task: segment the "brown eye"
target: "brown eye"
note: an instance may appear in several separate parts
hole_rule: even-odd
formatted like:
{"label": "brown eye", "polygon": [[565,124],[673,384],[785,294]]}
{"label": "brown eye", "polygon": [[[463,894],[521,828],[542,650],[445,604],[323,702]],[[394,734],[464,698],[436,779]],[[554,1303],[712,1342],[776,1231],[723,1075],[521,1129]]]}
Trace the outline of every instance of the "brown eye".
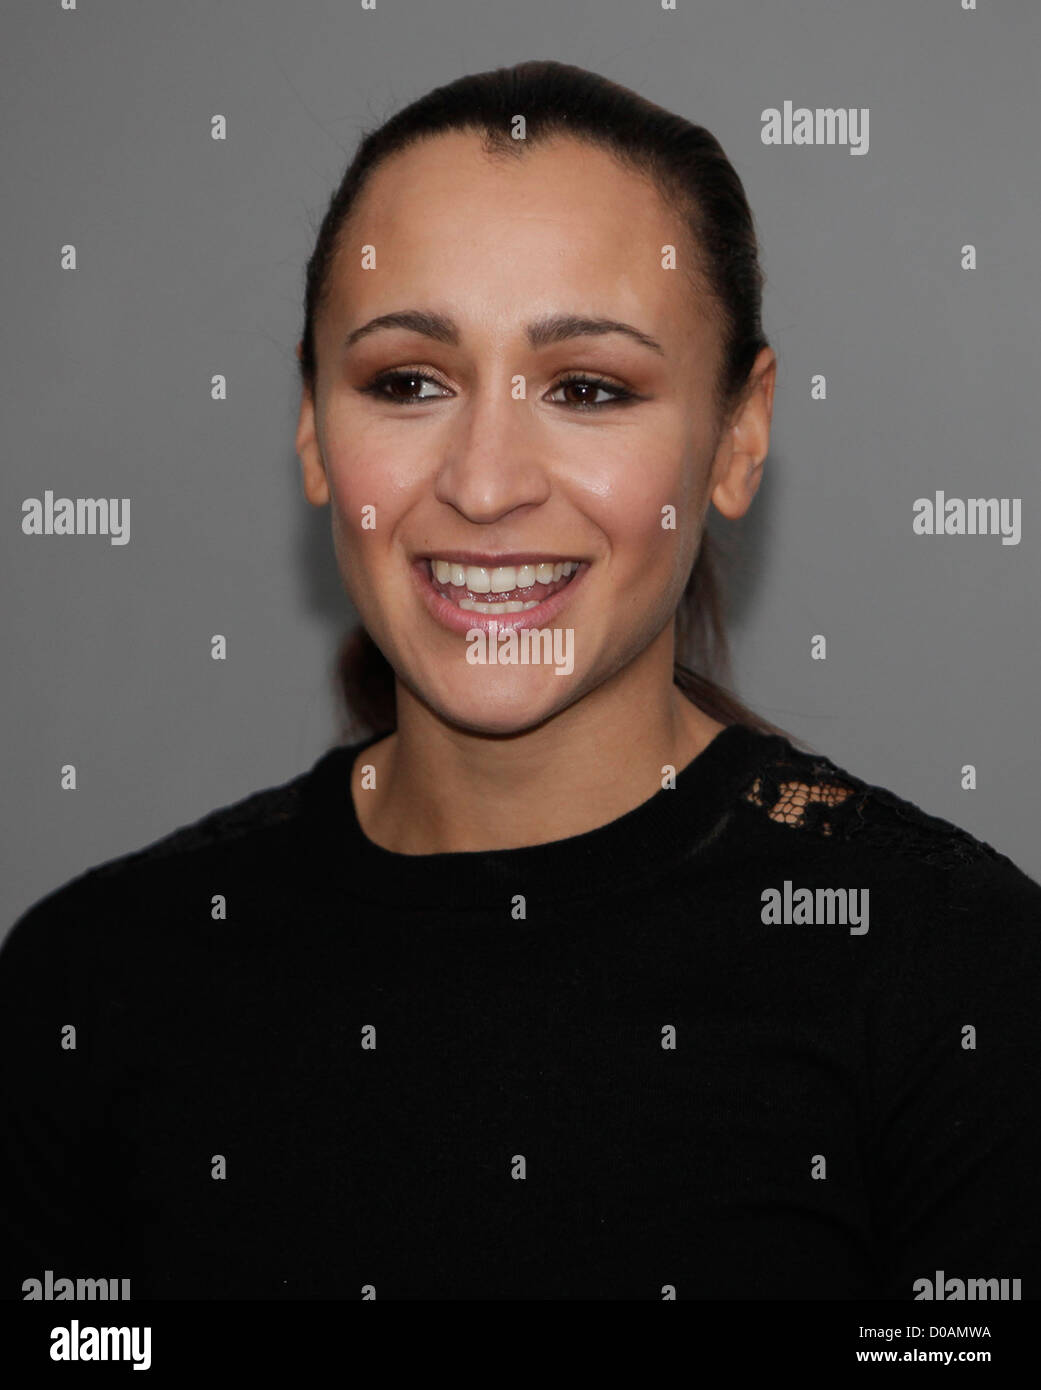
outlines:
{"label": "brown eye", "polygon": [[595,400],[596,393],[601,392],[601,388],[590,383],[579,381],[571,381],[563,384],[562,388],[566,401],[570,404],[589,405],[600,403]]}
{"label": "brown eye", "polygon": [[[601,378],[582,376],[571,376],[563,379],[553,390],[566,393],[564,399],[553,403],[563,404],[579,410],[596,410],[616,404],[621,404],[635,399],[634,393]],[[602,393],[607,393],[607,399],[602,401],[595,398]]]}
{"label": "brown eye", "polygon": [[406,370],[382,373],[362,390],[378,398],[398,404],[412,404],[440,398],[445,394],[443,387],[439,393],[422,395],[417,392],[425,384],[440,388],[440,383],[430,376],[419,372]]}
{"label": "brown eye", "polygon": [[386,379],[383,384],[385,389],[393,397],[411,397],[421,393],[416,389],[422,384],[419,376],[405,376],[401,375]]}

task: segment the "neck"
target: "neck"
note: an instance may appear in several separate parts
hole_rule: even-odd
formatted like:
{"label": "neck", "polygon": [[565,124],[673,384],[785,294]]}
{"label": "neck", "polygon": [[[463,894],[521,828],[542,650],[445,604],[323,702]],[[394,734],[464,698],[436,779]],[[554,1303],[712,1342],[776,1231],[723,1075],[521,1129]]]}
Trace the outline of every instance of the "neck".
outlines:
{"label": "neck", "polygon": [[[356,765],[351,787],[359,822],[366,836],[384,849],[407,855],[511,849],[572,837],[603,826],[637,807],[661,790],[662,767],[670,764],[678,773],[708,745],[723,726],[699,711],[672,683],[671,641],[664,661],[629,666],[616,677],[536,727],[514,735],[477,735],[447,723],[398,684],[398,725],[395,732],[364,751]],[[375,789],[361,791],[357,770],[364,762],[376,768]]]}

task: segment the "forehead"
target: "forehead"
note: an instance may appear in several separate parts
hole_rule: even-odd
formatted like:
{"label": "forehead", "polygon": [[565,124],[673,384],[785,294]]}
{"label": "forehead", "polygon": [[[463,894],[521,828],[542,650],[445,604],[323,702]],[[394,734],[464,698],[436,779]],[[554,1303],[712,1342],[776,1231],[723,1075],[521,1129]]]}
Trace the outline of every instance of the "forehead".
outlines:
{"label": "forehead", "polygon": [[[519,157],[488,157],[476,132],[449,132],[417,143],[378,166],[364,186],[339,253],[333,281],[355,304],[362,295],[367,305],[407,290],[415,302],[443,302],[446,295],[467,297],[488,316],[497,310],[517,320],[529,318],[533,309],[599,311],[641,323],[648,331],[688,335],[703,316],[687,276],[690,246],[684,220],[665,201],[649,178],[627,167],[607,151],[567,137],[528,149]],[[375,246],[377,274],[361,269],[361,247]],[[675,246],[677,269],[662,268],[663,247]]]}

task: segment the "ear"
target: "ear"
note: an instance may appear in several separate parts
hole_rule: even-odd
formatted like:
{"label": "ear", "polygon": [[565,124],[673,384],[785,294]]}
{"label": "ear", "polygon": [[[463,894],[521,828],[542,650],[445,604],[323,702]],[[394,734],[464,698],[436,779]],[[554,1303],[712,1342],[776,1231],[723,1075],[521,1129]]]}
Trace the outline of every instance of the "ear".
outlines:
{"label": "ear", "polygon": [[[302,389],[301,400],[295,443],[296,452],[301,462],[303,486],[307,500],[317,507],[330,501],[330,493],[317,435],[314,398],[310,387],[305,385]],[[298,361],[302,355],[302,343],[298,342],[296,350]]]}
{"label": "ear", "polygon": [[739,519],[749,508],[761,481],[763,462],[768,454],[776,372],[776,354],[768,347],[764,347],[757,356],[739,403],[722,431],[713,464],[712,475],[714,483],[711,500],[722,515],[731,520]]}

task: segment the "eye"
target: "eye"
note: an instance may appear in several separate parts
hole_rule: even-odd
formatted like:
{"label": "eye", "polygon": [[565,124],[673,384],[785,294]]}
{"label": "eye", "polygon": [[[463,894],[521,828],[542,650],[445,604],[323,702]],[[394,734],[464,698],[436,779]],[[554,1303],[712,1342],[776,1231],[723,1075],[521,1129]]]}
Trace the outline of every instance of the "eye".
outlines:
{"label": "eye", "polygon": [[[429,395],[414,394],[414,388],[423,385],[440,386],[441,384],[429,375],[412,369],[401,369],[382,373],[361,390],[365,393],[392,403],[406,405],[422,403],[429,400],[440,398],[439,394]],[[450,394],[442,389],[441,395]]]}
{"label": "eye", "polygon": [[[595,410],[616,404],[622,404],[636,399],[635,394],[626,388],[601,378],[578,374],[573,374],[562,379],[553,390],[578,393],[577,398],[568,399],[553,402],[581,410]],[[598,400],[594,398],[601,392],[608,392],[608,400]]]}
{"label": "eye", "polygon": [[[451,394],[434,378],[426,373],[408,368],[382,372],[361,390],[365,393],[397,405],[411,405],[445,397]],[[573,374],[561,379],[553,391],[571,393],[569,398],[550,402],[579,410],[598,410],[611,405],[626,403],[637,399],[635,393],[603,378],[581,374]],[[420,394],[424,385],[441,389],[432,393]],[[607,400],[595,398],[605,393]]]}

